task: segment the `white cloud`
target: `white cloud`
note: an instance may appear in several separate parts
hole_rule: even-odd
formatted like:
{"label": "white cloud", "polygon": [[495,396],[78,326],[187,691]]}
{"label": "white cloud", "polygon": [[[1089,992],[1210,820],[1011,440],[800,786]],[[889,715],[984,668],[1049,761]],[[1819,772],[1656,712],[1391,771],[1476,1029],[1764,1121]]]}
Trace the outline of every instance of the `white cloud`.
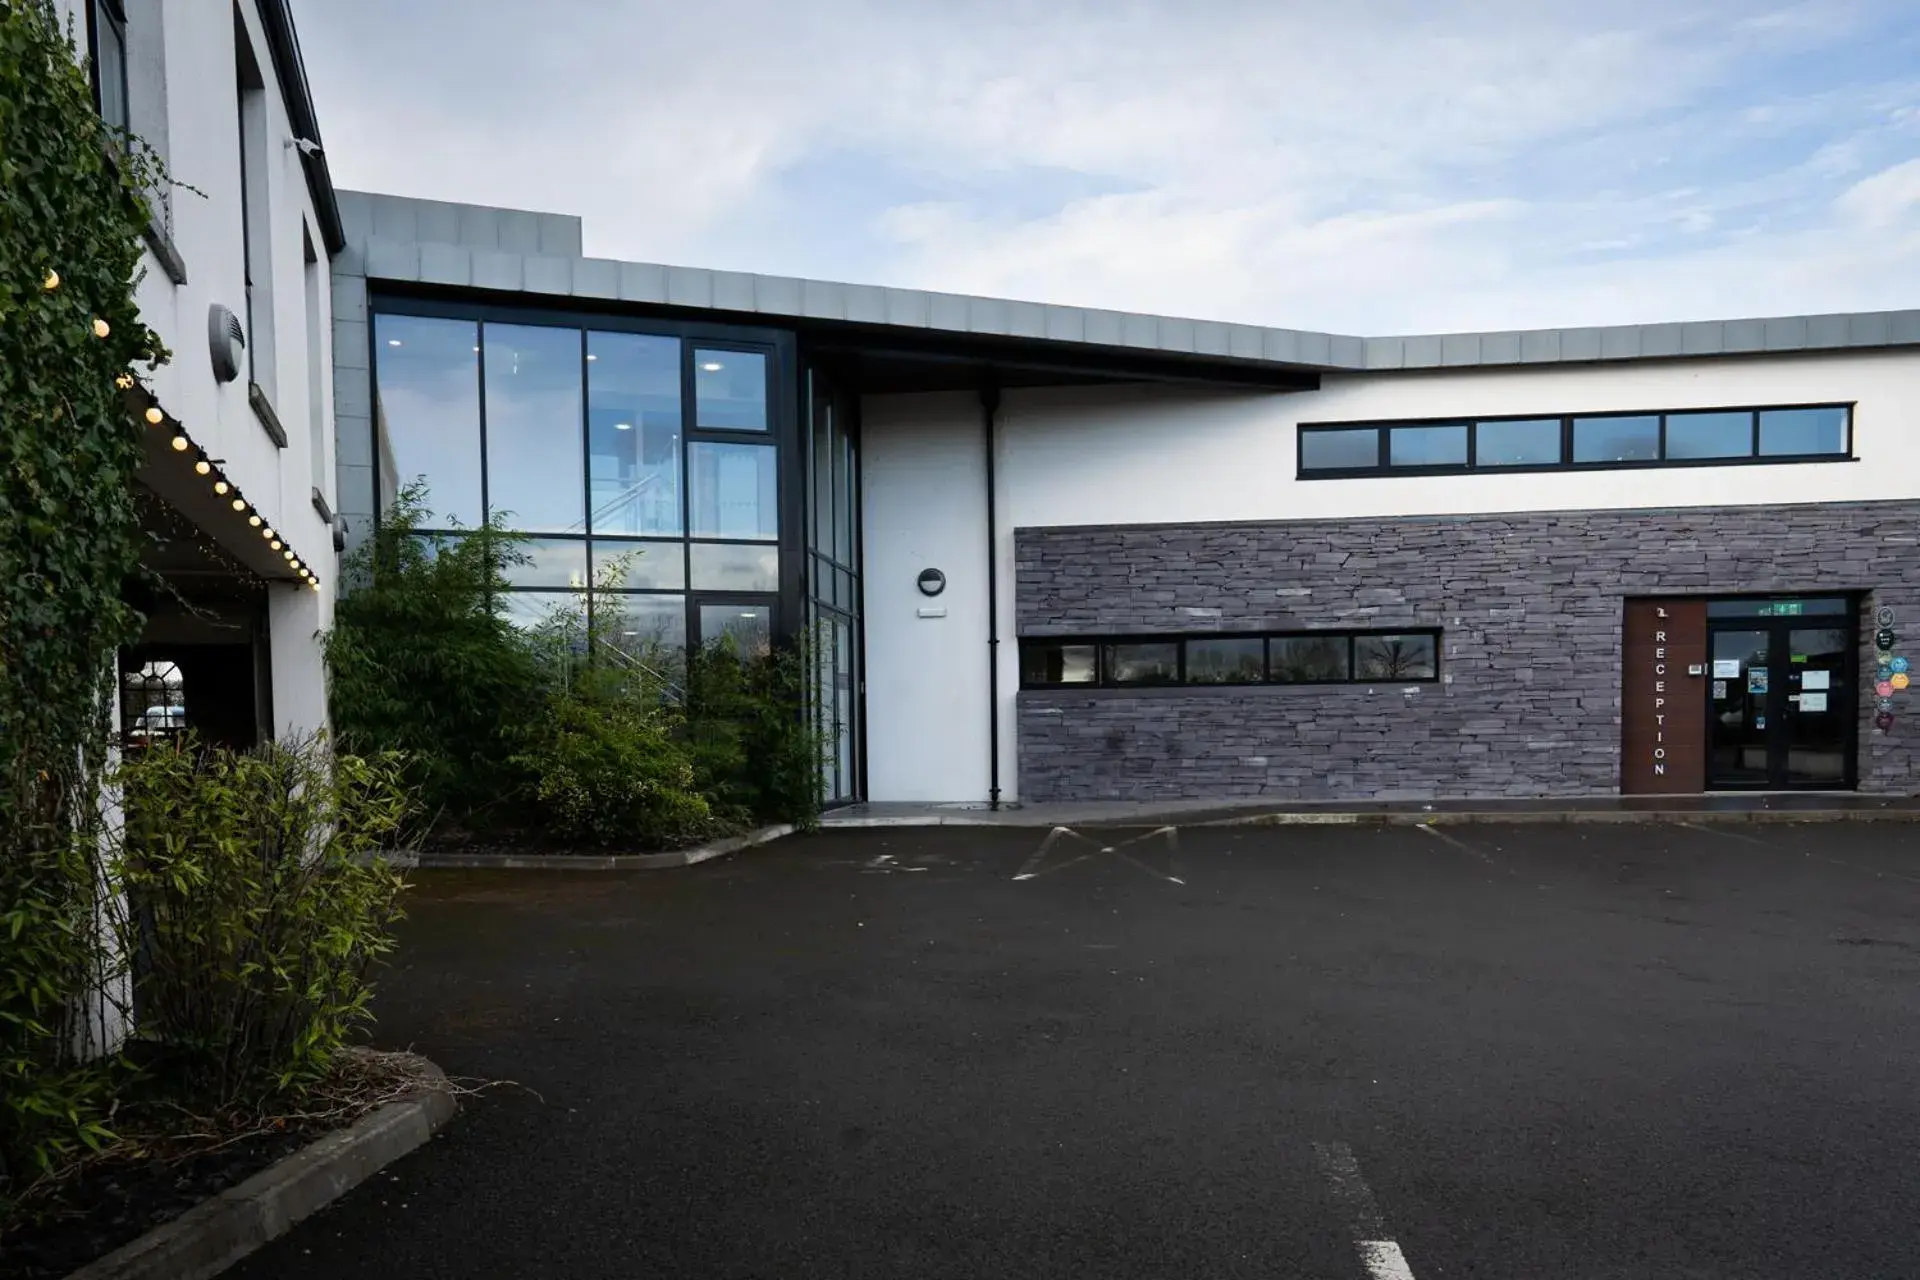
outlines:
{"label": "white cloud", "polygon": [[[299,14],[335,174],[344,185],[582,213],[590,252],[1361,332],[1531,325],[1911,305],[1920,262],[1911,231],[1920,152],[1920,82],[1910,72],[1920,28],[1900,25],[1904,0],[1812,0],[1755,11],[1749,0],[1366,0],[815,0],[710,0],[700,5],[547,0],[535,11],[497,0],[309,0]],[[911,191],[916,172],[985,191],[1025,171],[1088,175],[1045,208]],[[794,176],[826,162],[871,164],[871,181],[835,184],[832,206],[793,209]],[[768,229],[796,221],[835,227],[832,237],[773,235]]]}
{"label": "white cloud", "polygon": [[1839,209],[1866,229],[1886,229],[1905,222],[1911,223],[1920,212],[1920,157],[1884,170],[1853,185],[1837,201]]}

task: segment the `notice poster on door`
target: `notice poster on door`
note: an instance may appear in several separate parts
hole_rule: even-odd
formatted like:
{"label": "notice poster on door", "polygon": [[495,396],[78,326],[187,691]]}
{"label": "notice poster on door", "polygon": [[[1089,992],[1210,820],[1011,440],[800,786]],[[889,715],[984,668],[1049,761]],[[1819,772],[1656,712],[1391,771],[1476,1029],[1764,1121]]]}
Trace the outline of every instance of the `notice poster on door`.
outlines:
{"label": "notice poster on door", "polygon": [[1712,675],[1717,679],[1737,679],[1740,674],[1740,659],[1714,659]]}
{"label": "notice poster on door", "polygon": [[1769,673],[1766,667],[1757,667],[1749,670],[1747,677],[1747,683],[1748,693],[1754,695],[1763,695],[1767,693],[1769,688]]}
{"label": "notice poster on door", "polygon": [[1827,692],[1815,692],[1811,693],[1803,692],[1801,696],[1799,705],[1802,712],[1823,712],[1827,710],[1828,696]]}
{"label": "notice poster on door", "polygon": [[1827,691],[1830,687],[1830,672],[1823,670],[1809,670],[1803,673],[1801,686],[1804,691]]}

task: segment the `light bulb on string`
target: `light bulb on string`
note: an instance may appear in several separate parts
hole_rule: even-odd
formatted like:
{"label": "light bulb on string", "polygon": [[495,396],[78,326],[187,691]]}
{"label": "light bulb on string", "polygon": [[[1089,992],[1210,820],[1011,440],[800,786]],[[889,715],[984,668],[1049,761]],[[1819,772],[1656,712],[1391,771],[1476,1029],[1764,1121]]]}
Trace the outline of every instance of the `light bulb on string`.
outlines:
{"label": "light bulb on string", "polygon": [[277,551],[282,550],[283,543],[276,539],[270,540],[270,549]]}
{"label": "light bulb on string", "polygon": [[217,495],[223,496],[230,492],[231,487],[225,479],[221,478],[214,482],[213,489]]}
{"label": "light bulb on string", "polygon": [[166,414],[155,404],[147,408],[144,414],[145,420],[151,425],[160,425],[164,420]]}
{"label": "light bulb on string", "polygon": [[237,496],[232,499],[231,505],[232,509],[237,512],[244,512],[247,504],[243,498]]}
{"label": "light bulb on string", "polygon": [[249,515],[248,522],[250,526],[258,528],[263,524],[262,518],[256,513]]}
{"label": "light bulb on string", "polygon": [[194,469],[197,474],[204,476],[210,474],[212,470],[212,463],[207,459],[203,457],[195,461]]}
{"label": "light bulb on string", "polygon": [[191,446],[191,442],[184,433],[173,435],[170,442],[172,449],[177,452],[186,452]]}
{"label": "light bulb on string", "polygon": [[94,334],[97,338],[104,339],[110,335],[112,329],[105,319],[96,318],[93,322],[92,328]]}
{"label": "light bulb on string", "polygon": [[262,529],[262,538],[270,541],[274,539],[276,535],[274,530],[270,526]]}
{"label": "light bulb on string", "polygon": [[283,553],[284,558],[290,562],[296,558],[294,553],[291,549],[287,549]]}
{"label": "light bulb on string", "polygon": [[134,377],[129,373],[124,372],[116,376],[115,382],[118,388],[122,390],[130,390],[134,385]]}
{"label": "light bulb on string", "polygon": [[44,289],[50,292],[60,288],[61,278],[58,272],[50,269],[45,276],[43,283]]}

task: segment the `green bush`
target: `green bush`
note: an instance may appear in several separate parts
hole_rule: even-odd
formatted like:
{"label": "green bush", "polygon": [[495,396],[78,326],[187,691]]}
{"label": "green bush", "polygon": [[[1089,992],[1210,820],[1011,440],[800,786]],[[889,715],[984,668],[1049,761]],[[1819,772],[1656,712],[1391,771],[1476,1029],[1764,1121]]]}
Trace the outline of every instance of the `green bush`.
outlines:
{"label": "green bush", "polygon": [[550,675],[527,640],[492,607],[495,594],[504,587],[503,568],[526,558],[517,538],[492,524],[455,537],[416,534],[425,513],[424,487],[416,483],[404,490],[371,539],[346,558],[342,578],[354,587],[340,599],[326,644],[332,718],[341,747],[351,752],[401,751],[429,821],[448,816],[464,825],[511,823],[518,779],[510,761],[526,744],[526,731],[543,711]]}
{"label": "green bush", "polygon": [[683,734],[701,792],[708,796],[716,812],[730,822],[786,822],[807,829],[817,824],[820,811],[820,766],[823,741],[803,712],[807,670],[805,654],[790,649],[742,660],[729,640],[723,639],[690,656]]}
{"label": "green bush", "polygon": [[156,743],[129,756],[118,773],[125,806],[124,836],[115,872],[127,907],[121,924],[123,952],[133,958],[134,996],[140,1039],[157,1048],[164,1075],[188,1095],[218,1105],[297,1089],[322,1077],[353,1030],[368,1019],[369,964],[390,950],[404,881],[384,860],[413,805],[397,759],[332,753],[324,741],[307,737],[243,752],[204,748],[192,742]]}
{"label": "green bush", "polygon": [[629,698],[594,698],[572,691],[555,696],[533,733],[532,745],[514,761],[525,772],[534,800],[534,815],[548,834],[571,843],[658,849],[689,843],[712,833],[716,824],[708,801],[696,790],[693,766],[671,735],[672,717]]}
{"label": "green bush", "polygon": [[[590,610],[584,592],[525,632],[505,621],[498,609],[505,565],[525,559],[518,537],[495,524],[455,535],[423,535],[424,490],[416,484],[403,491],[372,539],[349,558],[344,577],[354,588],[341,600],[327,645],[333,718],[344,747],[354,750],[397,747],[409,760],[430,821],[441,829],[484,829],[510,836],[628,848],[665,848],[749,822],[814,823],[819,809],[819,741],[802,712],[806,666],[795,652],[741,662],[724,641],[686,661],[677,649],[632,648],[613,594]],[[611,591],[624,574],[619,562],[601,565],[602,588]]]}
{"label": "green bush", "polygon": [[143,548],[134,486],[146,431],[131,401],[137,372],[167,358],[159,339],[141,321],[135,296],[148,214],[143,195],[163,179],[149,152],[104,126],[60,18],[48,0],[0,2],[0,1218],[24,1182],[103,1132],[102,1068],[78,1064],[101,970],[94,936],[99,781],[106,764],[113,653],[137,634],[140,620],[123,595]]}
{"label": "green bush", "polygon": [[104,1126],[109,1078],[105,1063],[77,1059],[72,1052],[76,1009],[103,976],[91,893],[82,891],[92,876],[93,862],[75,842],[57,851],[43,842],[1,855],[0,886],[6,893],[0,901],[0,1224],[5,1222],[21,1189],[85,1147],[97,1147],[109,1136]]}

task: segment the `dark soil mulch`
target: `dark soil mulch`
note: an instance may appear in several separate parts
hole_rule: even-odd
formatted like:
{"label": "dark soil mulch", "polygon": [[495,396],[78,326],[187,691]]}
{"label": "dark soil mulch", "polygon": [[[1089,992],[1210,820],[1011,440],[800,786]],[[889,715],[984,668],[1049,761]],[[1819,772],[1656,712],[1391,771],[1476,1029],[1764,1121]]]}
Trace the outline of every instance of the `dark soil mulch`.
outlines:
{"label": "dark soil mulch", "polygon": [[10,1280],[56,1280],[190,1210],[211,1196],[228,1189],[328,1132],[328,1125],[310,1125],[247,1137],[218,1150],[169,1160],[159,1156],[108,1162],[90,1168],[37,1207],[44,1215],[36,1224],[0,1234],[0,1275]]}

